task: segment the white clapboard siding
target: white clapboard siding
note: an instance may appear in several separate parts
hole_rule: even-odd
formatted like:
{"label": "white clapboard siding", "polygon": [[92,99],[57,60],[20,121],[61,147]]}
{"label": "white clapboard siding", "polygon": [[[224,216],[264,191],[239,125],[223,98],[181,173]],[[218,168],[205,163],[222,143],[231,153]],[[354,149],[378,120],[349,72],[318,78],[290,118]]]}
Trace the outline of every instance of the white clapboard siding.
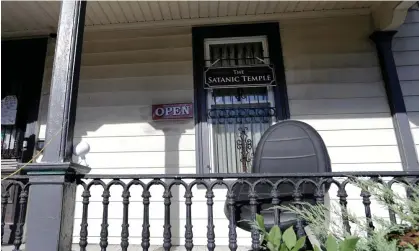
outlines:
{"label": "white clapboard siding", "polygon": [[362,114],[340,114],[337,117],[335,114],[309,115],[292,115],[292,119],[300,120],[309,124],[319,131],[342,130],[362,130],[389,129],[393,129],[393,125],[392,121],[388,119],[389,114],[386,112],[384,113],[378,113],[368,114],[368,116],[362,116]]}
{"label": "white clapboard siding", "polygon": [[[105,40],[85,41],[83,45],[83,53],[87,53],[118,52],[116,51],[122,52],[144,50],[169,49],[173,49],[186,47],[191,46],[191,35],[172,35],[168,34],[164,36],[152,37],[141,37],[129,39],[124,39],[122,38],[109,40]],[[54,53],[54,51],[50,51],[48,56],[52,56]],[[171,43],[166,43],[169,39]]]}
{"label": "white clapboard siding", "polygon": [[290,69],[296,69],[319,68],[325,68],[330,67],[337,68],[346,67],[351,68],[376,66],[378,63],[376,58],[376,54],[372,52],[362,52],[358,53],[346,53],[324,54],[321,53],[317,54],[300,54],[298,53],[292,57],[288,57],[286,63],[286,67]]}
{"label": "white clapboard siding", "polygon": [[373,82],[371,83],[320,83],[318,84],[306,83],[289,85],[287,89],[289,94],[288,97],[290,100],[301,99],[308,99],[337,98],[348,98],[357,97],[361,98],[374,97],[382,97],[385,92],[381,82]]}
{"label": "white clapboard siding", "polygon": [[[349,37],[340,37],[335,39],[335,43],[330,43],[330,40],[327,39],[327,37],[322,37],[317,40],[310,39],[305,39],[295,38],[296,40],[292,42],[290,41],[285,41],[282,43],[283,47],[290,46],[290,48],[288,51],[284,51],[284,56],[290,56],[297,55],[301,53],[307,54],[330,53],[347,53],[348,49],[352,52],[358,52],[362,53],[370,51],[371,45],[362,43],[366,37],[362,36],[356,39]],[[310,41],[310,46],[306,46],[306,41]]]}
{"label": "white clapboard siding", "polygon": [[332,163],[332,171],[356,171],[361,170],[382,171],[401,170],[400,157],[388,104],[375,50],[367,37],[373,30],[369,15],[353,17],[310,20],[293,22],[288,20],[281,25],[281,34],[286,72],[286,79],[291,118],[309,123],[318,131],[326,143]]}
{"label": "white clapboard siding", "polygon": [[[179,75],[188,74],[192,74],[192,61],[176,61],[174,62],[151,62],[136,64],[101,65],[89,66],[82,67],[80,74],[80,78],[89,80],[92,79],[100,79],[117,78],[132,77],[155,76]],[[52,68],[45,71],[48,76],[51,76]]]}
{"label": "white clapboard siding", "polygon": [[76,138],[84,137],[89,138],[114,137],[126,137],[149,136],[170,136],[179,135],[179,131],[184,135],[194,135],[194,125],[193,121],[175,121],[170,124],[157,122],[153,123],[144,122],[128,123],[111,123],[100,125],[98,127],[98,122],[94,121],[88,121],[83,122],[81,121],[77,123],[74,134]]}
{"label": "white clapboard siding", "polygon": [[193,90],[176,90],[174,91],[133,91],[127,92],[123,91],[115,93],[107,92],[83,93],[79,95],[78,100],[79,105],[83,107],[88,107],[103,106],[106,99],[106,106],[139,106],[153,104],[164,103],[168,101],[166,100],[171,100],[171,102],[189,102],[193,100]]}
{"label": "white clapboard siding", "polygon": [[415,96],[419,95],[419,80],[414,80],[416,81],[400,81],[402,92],[404,96]]}
{"label": "white clapboard siding", "polygon": [[122,137],[110,137],[90,138],[92,137],[75,138],[76,141],[85,140],[89,140],[90,149],[90,153],[110,153],[122,151],[127,152],[146,152],[179,151],[195,151],[195,136],[193,135],[175,135],[171,136],[163,135],[150,135]]}
{"label": "white clapboard siding", "polygon": [[[174,48],[160,48],[154,49],[134,50],[102,52],[85,53],[81,61],[81,66],[98,65],[113,65],[117,64],[138,63],[155,62],[184,61],[188,61],[192,60],[192,52],[190,46]],[[47,57],[46,62],[47,66],[52,67],[53,57],[52,55]]]}
{"label": "white clapboard siding", "polygon": [[404,96],[404,99],[406,107],[407,112],[418,112],[419,110],[419,100],[418,96],[414,96],[410,95],[411,96]]}
{"label": "white clapboard siding", "polygon": [[[184,75],[155,76],[143,77],[129,77],[102,79],[80,80],[79,92],[84,94],[87,93],[93,93],[99,90],[102,92],[127,91],[138,91],[139,88],[145,91],[161,91],[184,90],[192,90],[192,75],[188,74]],[[43,87],[43,93],[48,94],[50,86],[48,81]]]}
{"label": "white clapboard siding", "polygon": [[395,52],[394,55],[395,62],[397,66],[412,66],[416,65],[418,62],[419,54],[419,50],[417,51],[405,51]]}
{"label": "white clapboard siding", "polygon": [[342,135],[341,131],[336,130],[332,131],[319,131],[320,135],[326,143],[326,147],[334,147],[357,146],[394,146],[395,139],[394,129],[376,129],[372,130],[346,130],[344,135]]}
{"label": "white clapboard siding", "polygon": [[361,117],[362,114],[377,113],[384,113],[388,111],[387,101],[385,97],[378,97],[373,98],[352,98],[338,99],[334,98],[328,99],[325,98],[321,99],[315,99],[305,100],[301,99],[295,100],[290,100],[290,111],[291,115],[323,115],[321,114],[327,115],[334,114],[338,116],[341,114],[360,114]]}
{"label": "white clapboard siding", "polygon": [[343,67],[338,69],[334,68],[316,68],[300,70],[296,70],[287,68],[286,75],[287,83],[290,84],[307,83],[305,82],[318,83],[330,82],[335,83],[362,83],[375,82],[380,81],[381,77],[380,72],[378,67],[347,68]]}
{"label": "white clapboard siding", "polygon": [[398,30],[393,41],[393,51],[398,74],[410,123],[417,151],[418,151],[419,142],[419,138],[417,134],[417,130],[419,123],[419,54],[419,10],[416,4],[408,13],[404,23]]}
{"label": "white clapboard siding", "polygon": [[417,65],[410,65],[408,66],[399,66],[397,67],[397,71],[399,76],[399,80],[402,81],[414,81],[418,79],[419,79],[419,73],[417,70]]}
{"label": "white clapboard siding", "polygon": [[394,52],[416,51],[419,50],[419,37],[395,37],[393,40],[393,47],[392,47]]}
{"label": "white clapboard siding", "polygon": [[[419,31],[416,26],[418,22],[416,21],[418,20],[412,20],[408,19],[403,25],[399,27],[398,31],[395,35],[395,37],[415,37],[419,36]],[[418,10],[411,10],[413,13],[417,11]],[[410,12],[409,15],[412,15]],[[414,13],[413,15],[415,15]]]}
{"label": "white clapboard siding", "polygon": [[[123,152],[101,153],[90,153],[86,155],[86,163],[95,168],[109,169],[120,168],[146,168],[161,167],[172,168],[189,167],[195,165],[195,151],[191,150],[179,150],[175,151],[160,151],[138,152]],[[89,143],[89,140],[85,141]]]}

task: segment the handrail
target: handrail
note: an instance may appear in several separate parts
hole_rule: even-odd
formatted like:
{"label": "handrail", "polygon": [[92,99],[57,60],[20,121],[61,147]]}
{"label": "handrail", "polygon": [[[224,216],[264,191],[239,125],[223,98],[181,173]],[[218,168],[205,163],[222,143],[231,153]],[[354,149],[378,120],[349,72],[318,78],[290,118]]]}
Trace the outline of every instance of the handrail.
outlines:
{"label": "handrail", "polygon": [[386,171],[382,172],[376,171],[372,172],[366,171],[361,172],[342,172],[320,173],[239,173],[235,174],[227,173],[201,174],[163,174],[159,175],[151,174],[108,174],[93,174],[79,175],[79,177],[87,179],[223,179],[246,178],[293,178],[316,177],[322,178],[333,177],[407,177],[405,176],[412,177],[419,176],[419,171]]}

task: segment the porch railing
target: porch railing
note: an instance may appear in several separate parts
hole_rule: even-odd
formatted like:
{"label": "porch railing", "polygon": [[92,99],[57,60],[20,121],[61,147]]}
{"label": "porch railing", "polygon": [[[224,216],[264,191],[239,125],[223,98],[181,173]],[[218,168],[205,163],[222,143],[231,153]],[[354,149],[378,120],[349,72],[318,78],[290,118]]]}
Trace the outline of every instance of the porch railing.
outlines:
{"label": "porch railing", "polygon": [[[258,186],[270,186],[269,198],[273,205],[280,205],[281,185],[288,184],[292,187],[291,200],[296,203],[303,201],[303,184],[311,184],[315,190],[313,194],[315,202],[322,203],[326,200],[323,188],[330,185],[335,186],[340,207],[343,212],[348,209],[348,185],[353,177],[363,177],[390,187],[400,183],[411,184],[415,186],[419,184],[419,172],[364,172],[360,173],[330,173],[308,174],[222,174],[200,175],[91,175],[77,176],[75,180],[82,191],[80,200],[81,214],[80,234],[78,239],[73,239],[73,242],[78,244],[81,251],[87,250],[89,241],[88,226],[89,218],[88,214],[92,187],[99,186],[102,191],[102,213],[100,229],[100,241],[97,245],[103,250],[108,249],[109,211],[111,187],[118,186],[122,187],[122,213],[122,221],[120,239],[121,250],[127,251],[130,244],[130,225],[129,208],[131,193],[134,186],[142,187],[141,193],[143,212],[141,239],[141,247],[147,251],[150,247],[150,197],[158,196],[163,198],[164,210],[164,223],[161,235],[163,239],[161,245],[164,250],[170,250],[172,246],[171,218],[172,192],[173,186],[181,186],[185,188],[186,223],[184,233],[184,247],[187,251],[194,249],[194,234],[192,222],[193,188],[204,189],[207,208],[207,250],[212,251],[216,248],[214,226],[214,192],[216,187],[223,186],[226,190],[226,206],[228,213],[228,246],[230,250],[238,250],[237,237],[236,208],[237,202],[234,187],[246,185],[249,189],[248,198],[252,219],[259,211],[259,199]],[[5,224],[6,209],[12,187],[17,187],[19,202],[19,213],[15,220],[15,236],[13,244],[16,250],[20,250],[22,240],[29,186],[27,177],[18,176],[2,182],[2,243]],[[364,208],[366,222],[373,231],[374,228],[373,218],[374,214],[371,207],[371,193],[367,190],[362,190],[359,196]],[[259,250],[260,246],[259,233],[253,229],[249,235],[251,241],[250,245],[253,250]],[[300,234],[304,233],[303,220],[297,218],[296,231]],[[351,232],[349,218],[342,217],[342,221],[344,229]],[[395,224],[397,220],[395,213],[388,208],[389,220]],[[160,186],[164,189],[162,194],[151,193],[151,187]],[[276,208],[273,212],[276,223],[280,221],[280,210]]]}
{"label": "porch railing", "polygon": [[23,242],[24,232],[24,228],[26,213],[29,190],[29,177],[15,175],[1,182],[1,244],[12,244],[15,248],[15,250],[19,250]]}

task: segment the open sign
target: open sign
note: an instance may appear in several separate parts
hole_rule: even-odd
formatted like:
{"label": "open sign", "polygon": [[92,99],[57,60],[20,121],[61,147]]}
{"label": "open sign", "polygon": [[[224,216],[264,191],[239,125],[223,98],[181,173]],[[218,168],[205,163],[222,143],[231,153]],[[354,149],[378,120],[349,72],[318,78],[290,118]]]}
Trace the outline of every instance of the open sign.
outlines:
{"label": "open sign", "polygon": [[179,103],[177,104],[164,104],[152,105],[152,119],[155,120],[167,120],[182,119],[186,119],[193,118],[193,107],[192,103]]}

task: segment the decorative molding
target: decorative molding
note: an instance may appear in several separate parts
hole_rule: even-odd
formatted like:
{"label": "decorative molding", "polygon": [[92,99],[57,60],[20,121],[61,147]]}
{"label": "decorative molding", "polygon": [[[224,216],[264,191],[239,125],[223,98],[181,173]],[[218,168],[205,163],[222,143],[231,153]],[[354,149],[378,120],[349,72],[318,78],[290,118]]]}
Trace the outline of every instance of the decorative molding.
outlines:
{"label": "decorative molding", "polygon": [[72,174],[70,175],[81,174],[86,174],[90,172],[91,168],[86,166],[75,163],[70,162],[67,162],[63,163],[32,163],[28,165],[26,165],[22,163],[18,163],[19,168],[23,167],[23,172],[32,175],[52,175],[50,174],[58,175],[62,174],[67,175]]}
{"label": "decorative molding", "polygon": [[381,4],[377,9],[373,10],[372,14],[376,30],[388,31],[393,30],[397,30],[399,26],[403,24],[408,12],[409,8],[413,6],[416,3],[412,1],[402,1],[394,2],[390,1]]}
{"label": "decorative molding", "polygon": [[[326,18],[344,16],[367,15],[371,14],[371,10],[367,8],[361,9],[328,10],[283,13],[256,15],[229,16],[223,17],[198,18],[190,19],[168,20],[145,22],[130,23],[87,26],[85,28],[85,32],[123,30],[137,29],[160,28],[182,26],[197,26],[212,25],[233,24],[257,22],[280,21],[294,19],[319,18]],[[2,38],[11,39],[19,37],[38,36],[46,36],[57,31],[53,29],[40,29],[42,30],[6,32],[2,32]]]}

